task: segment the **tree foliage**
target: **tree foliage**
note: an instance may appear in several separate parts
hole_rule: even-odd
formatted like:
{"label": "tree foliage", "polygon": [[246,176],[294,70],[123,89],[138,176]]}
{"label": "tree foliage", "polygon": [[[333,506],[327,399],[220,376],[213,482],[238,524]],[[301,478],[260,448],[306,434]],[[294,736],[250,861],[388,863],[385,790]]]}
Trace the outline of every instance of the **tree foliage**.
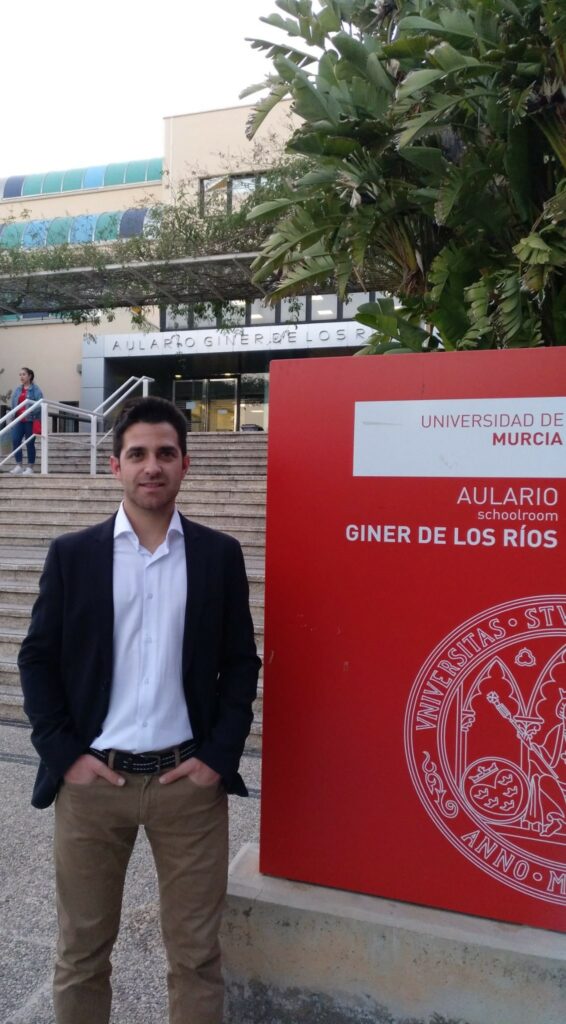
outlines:
{"label": "tree foliage", "polygon": [[376,329],[372,345],[374,351],[508,347],[566,344],[566,10],[563,0],[321,0],[315,11],[311,0],[275,0],[279,11],[261,20],[288,35],[290,44],[255,40],[251,45],[268,53],[274,69],[264,84],[269,92],[257,105],[247,128],[250,139],[275,104],[290,96],[302,123],[287,145],[288,152],[309,159],[309,170],[277,200],[255,206],[251,221],[275,223],[254,268],[257,282],[279,274],[273,298],[297,294],[333,280],[341,294],[354,287],[397,297],[363,307],[358,318]]}

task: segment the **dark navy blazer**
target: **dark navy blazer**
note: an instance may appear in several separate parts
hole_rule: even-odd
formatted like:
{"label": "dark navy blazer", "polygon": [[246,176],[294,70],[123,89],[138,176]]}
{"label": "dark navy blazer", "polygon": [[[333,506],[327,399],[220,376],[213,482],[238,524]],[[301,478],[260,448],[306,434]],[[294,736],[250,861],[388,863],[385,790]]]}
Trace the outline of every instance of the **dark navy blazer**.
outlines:
{"label": "dark navy blazer", "polygon": [[[48,552],[28,632],[18,658],[26,712],[32,725],[32,741],[41,758],[32,798],[33,805],[42,808],[51,805],[66,770],[96,742],[108,709],[112,674],[113,621],[113,517],[102,524],[54,539]],[[250,705],[255,697],[260,662],[256,654],[243,556],[239,543],[231,537],[182,518],[188,569],[188,590],[183,647],[183,686],[197,749],[196,756],[219,773],[228,791],[246,795],[246,789],[237,769],[253,717]]]}

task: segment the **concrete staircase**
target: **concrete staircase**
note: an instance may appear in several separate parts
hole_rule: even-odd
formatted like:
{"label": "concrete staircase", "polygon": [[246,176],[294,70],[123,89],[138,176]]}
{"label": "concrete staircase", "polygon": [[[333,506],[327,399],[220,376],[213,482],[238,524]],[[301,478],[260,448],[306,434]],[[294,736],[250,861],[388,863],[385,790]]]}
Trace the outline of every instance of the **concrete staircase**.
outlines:
{"label": "concrete staircase", "polygon": [[[190,433],[186,436],[193,474],[205,473],[209,476],[224,476],[233,471],[238,476],[255,476],[258,472],[265,476],[266,470],[267,434],[261,432],[239,433],[228,432],[224,433]],[[88,474],[90,463],[90,437],[87,433],[51,434],[49,444],[49,474]],[[109,456],[111,452],[111,439],[98,439],[97,474],[109,474]]]}
{"label": "concrete staircase", "polygon": [[[59,435],[50,449],[50,472],[49,476],[13,477],[6,472],[0,474],[0,719],[25,721],[16,662],[18,650],[27,629],[49,540],[64,532],[75,531],[103,520],[114,512],[120,500],[121,487],[107,471],[110,442],[106,442],[99,457],[101,476],[88,477],[88,442],[79,436],[79,445],[69,445],[67,435]],[[188,435],[191,468],[179,494],[178,507],[189,518],[235,536],[242,543],[250,584],[250,598],[259,654],[263,653],[266,460],[267,436],[240,434]],[[262,708],[262,680],[249,746],[258,747],[261,740]]]}

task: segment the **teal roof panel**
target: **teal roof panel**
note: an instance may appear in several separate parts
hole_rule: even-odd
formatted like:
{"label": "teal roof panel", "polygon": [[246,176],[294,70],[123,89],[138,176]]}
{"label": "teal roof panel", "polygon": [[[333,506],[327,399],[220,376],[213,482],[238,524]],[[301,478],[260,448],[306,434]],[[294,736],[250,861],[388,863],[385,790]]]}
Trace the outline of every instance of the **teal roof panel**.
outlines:
{"label": "teal roof panel", "polygon": [[120,185],[123,184],[126,170],[126,163],[116,163],[107,165],[105,173],[104,183],[104,187]]}
{"label": "teal roof panel", "polygon": [[25,175],[22,190],[22,196],[36,195],[41,194],[43,186],[44,174],[30,174],[32,175]]}
{"label": "teal roof panel", "polygon": [[69,235],[73,218],[69,217],[63,217],[52,220],[47,232],[46,245],[59,245],[68,243],[69,239]]}
{"label": "teal roof panel", "polygon": [[65,172],[63,178],[62,191],[80,190],[82,187],[83,178],[85,173],[84,169],[73,169]]}
{"label": "teal roof panel", "polygon": [[130,161],[126,166],[124,181],[126,183],[136,183],[145,182],[147,170],[147,161],[141,161]]}
{"label": "teal roof panel", "polygon": [[121,216],[121,213],[101,213],[97,219],[94,237],[94,241],[110,241],[117,240]]}
{"label": "teal roof panel", "polygon": [[15,223],[5,224],[1,235],[0,236],[0,246],[4,248],[15,248],[20,246],[23,234],[25,229],[28,225],[24,222],[22,223]]}
{"label": "teal roof panel", "polygon": [[45,174],[43,181],[42,194],[50,193],[57,193],[61,191],[64,172],[60,171],[55,172],[49,172]]}

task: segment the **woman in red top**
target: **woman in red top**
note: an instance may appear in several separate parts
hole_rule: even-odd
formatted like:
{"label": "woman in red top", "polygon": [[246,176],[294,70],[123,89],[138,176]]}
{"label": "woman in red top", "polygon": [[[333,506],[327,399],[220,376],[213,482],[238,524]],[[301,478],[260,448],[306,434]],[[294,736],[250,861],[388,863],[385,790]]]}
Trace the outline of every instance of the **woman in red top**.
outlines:
{"label": "woman in red top", "polygon": [[[39,407],[12,427],[12,440],[16,464],[15,468],[11,471],[12,475],[32,475],[36,457],[34,431],[34,422],[40,423],[41,418]],[[40,388],[34,382],[34,371],[27,367],[22,367],[19,374],[20,384],[14,391],[12,398],[12,410],[27,400],[35,401],[44,397]],[[22,467],[24,449],[27,450],[28,466],[24,471]],[[15,451],[27,437],[29,439],[26,448]]]}

